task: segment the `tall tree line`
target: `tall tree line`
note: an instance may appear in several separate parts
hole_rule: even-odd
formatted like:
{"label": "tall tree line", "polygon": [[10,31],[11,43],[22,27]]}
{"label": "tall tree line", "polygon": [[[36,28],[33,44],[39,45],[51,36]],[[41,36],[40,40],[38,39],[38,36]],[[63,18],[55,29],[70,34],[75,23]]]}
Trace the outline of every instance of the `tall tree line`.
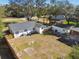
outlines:
{"label": "tall tree line", "polygon": [[[75,6],[75,8],[74,8],[74,6],[69,2],[69,0],[49,0],[51,2],[47,3],[48,0],[9,0],[9,4],[8,5],[6,5],[6,11],[5,11],[7,16],[12,16],[12,17],[24,17],[24,16],[33,16],[35,15],[39,17],[43,15],[59,15],[59,14],[69,15],[69,14],[74,14],[74,13],[77,14],[77,17],[79,12],[78,12],[78,6]],[[76,10],[75,12],[74,10]],[[77,7],[77,8],[76,7]],[[76,9],[75,9],[76,8]]]}
{"label": "tall tree line", "polygon": [[[10,16],[19,17],[27,15],[28,17],[28,15],[32,16],[36,14],[37,15],[37,14],[38,13],[37,10],[39,11],[44,5],[44,4],[46,0],[9,0],[9,5],[6,6],[7,10],[6,9],[7,15],[8,16]],[[35,13],[36,12],[37,12],[37,13]]]}
{"label": "tall tree line", "polygon": [[[35,15],[37,15],[38,16],[51,13],[53,11],[51,10],[51,12],[48,11],[50,10],[48,10],[50,5],[50,4],[52,5],[56,4],[54,5],[58,4],[54,1],[56,0],[51,0],[49,1],[51,2],[52,1],[52,3],[50,3],[49,3],[49,7],[48,4],[47,5],[46,0],[9,0],[9,5],[6,5],[7,10],[6,11],[6,15],[9,16],[20,17],[26,15],[32,15],[30,16]],[[52,8],[56,7],[57,6],[53,6]],[[51,7],[49,8],[51,9]],[[46,12],[47,10],[48,12]]]}

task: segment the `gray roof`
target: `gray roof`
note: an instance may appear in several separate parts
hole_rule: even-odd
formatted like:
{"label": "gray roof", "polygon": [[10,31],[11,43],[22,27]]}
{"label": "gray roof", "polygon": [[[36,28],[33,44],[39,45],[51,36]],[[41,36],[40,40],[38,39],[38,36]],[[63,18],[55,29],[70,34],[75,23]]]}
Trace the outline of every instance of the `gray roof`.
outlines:
{"label": "gray roof", "polygon": [[55,16],[52,16],[52,19],[57,20],[55,21],[65,20],[65,16],[63,15],[59,15]]}
{"label": "gray roof", "polygon": [[36,23],[36,26],[34,27],[42,28],[46,28],[46,26],[40,23]]}
{"label": "gray roof", "polygon": [[72,26],[71,25],[61,24],[57,24],[53,25],[55,26],[68,29]]}
{"label": "gray roof", "polygon": [[12,32],[13,33],[17,32],[17,31],[21,32],[25,30],[30,30],[36,27],[41,28],[39,27],[45,28],[46,26],[40,23],[38,23],[34,21],[27,21],[29,22],[19,23],[13,24],[9,24],[9,28]]}
{"label": "gray roof", "polygon": [[76,28],[71,28],[71,30],[78,32],[79,32],[79,27],[74,27]]}
{"label": "gray roof", "polygon": [[12,32],[13,33],[17,32],[17,31],[30,30],[34,28],[36,24],[36,22],[34,21],[27,21],[29,22],[19,23],[13,24],[9,24],[9,28]]}

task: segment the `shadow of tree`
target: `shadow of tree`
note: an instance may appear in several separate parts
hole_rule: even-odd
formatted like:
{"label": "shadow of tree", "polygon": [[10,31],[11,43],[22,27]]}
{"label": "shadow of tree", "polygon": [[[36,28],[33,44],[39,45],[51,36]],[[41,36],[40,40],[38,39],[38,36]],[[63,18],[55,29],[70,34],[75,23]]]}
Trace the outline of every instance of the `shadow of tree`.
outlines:
{"label": "shadow of tree", "polygon": [[73,46],[77,44],[79,44],[76,40],[68,39],[62,38],[60,38],[57,40],[67,45],[72,47]]}
{"label": "shadow of tree", "polygon": [[15,59],[8,45],[5,40],[5,38],[4,38],[0,40],[0,59]]}

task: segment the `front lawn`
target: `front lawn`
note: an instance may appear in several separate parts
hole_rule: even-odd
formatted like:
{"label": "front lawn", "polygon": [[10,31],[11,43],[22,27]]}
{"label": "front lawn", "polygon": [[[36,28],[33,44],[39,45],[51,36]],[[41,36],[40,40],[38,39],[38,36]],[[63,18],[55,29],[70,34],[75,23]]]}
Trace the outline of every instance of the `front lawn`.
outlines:
{"label": "front lawn", "polygon": [[[70,21],[69,24],[70,25],[74,25],[78,27],[79,27],[79,21],[78,24],[75,22]],[[65,20],[63,24],[68,24],[67,20],[66,22]]]}
{"label": "front lawn", "polygon": [[13,22],[25,22],[26,21],[25,18],[2,18],[2,22],[6,23]]}
{"label": "front lawn", "polygon": [[4,26],[3,31],[9,30],[8,29],[8,24],[15,23],[20,23],[28,21],[24,18],[1,18],[1,20],[4,24]]}
{"label": "front lawn", "polygon": [[[74,24],[75,26],[76,22],[71,22],[70,20],[69,24]],[[64,24],[68,24],[68,22],[66,21],[64,21]]]}

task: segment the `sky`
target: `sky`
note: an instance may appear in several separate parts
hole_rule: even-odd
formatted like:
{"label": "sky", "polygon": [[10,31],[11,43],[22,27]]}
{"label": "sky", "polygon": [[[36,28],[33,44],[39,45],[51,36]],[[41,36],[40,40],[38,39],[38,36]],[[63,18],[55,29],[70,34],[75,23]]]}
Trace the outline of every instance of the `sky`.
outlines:
{"label": "sky", "polygon": [[[70,2],[71,3],[75,5],[79,5],[79,0],[69,0]],[[2,4],[8,4],[8,0],[0,0],[0,4],[4,5]],[[48,0],[48,1],[49,1],[50,0]]]}
{"label": "sky", "polygon": [[79,0],[69,0],[70,2],[71,3],[75,5],[79,5]]}
{"label": "sky", "polygon": [[8,0],[0,0],[0,4],[4,5],[2,4],[8,4]]}

